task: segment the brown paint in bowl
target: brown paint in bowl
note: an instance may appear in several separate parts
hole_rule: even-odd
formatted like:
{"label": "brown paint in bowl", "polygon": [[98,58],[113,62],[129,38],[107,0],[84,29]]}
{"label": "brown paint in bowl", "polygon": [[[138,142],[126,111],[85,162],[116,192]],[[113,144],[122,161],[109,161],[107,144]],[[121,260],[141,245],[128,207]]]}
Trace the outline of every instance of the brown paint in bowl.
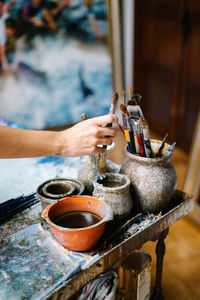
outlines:
{"label": "brown paint in bowl", "polygon": [[82,228],[91,226],[101,221],[102,219],[101,217],[93,213],[89,212],[83,212],[68,212],[63,214],[52,220],[56,225],[67,228]]}
{"label": "brown paint in bowl", "polygon": [[[103,233],[105,229],[105,225],[108,221],[113,219],[113,214],[111,208],[105,203],[101,200],[97,198],[90,196],[77,196],[66,197],[58,201],[54,204],[50,204],[44,209],[42,213],[42,217],[46,220],[51,227],[52,232],[59,243],[70,250],[75,251],[86,251],[94,247]],[[67,220],[67,224],[62,224],[62,219],[64,219],[67,215],[76,213],[80,216],[83,212],[91,214],[96,215],[95,219],[99,218],[99,220],[93,221],[88,222],[89,216],[86,223],[78,224],[79,226],[72,228],[73,224],[69,224],[69,219]],[[55,224],[60,222],[61,220],[61,224]],[[81,226],[79,229],[80,224]]]}

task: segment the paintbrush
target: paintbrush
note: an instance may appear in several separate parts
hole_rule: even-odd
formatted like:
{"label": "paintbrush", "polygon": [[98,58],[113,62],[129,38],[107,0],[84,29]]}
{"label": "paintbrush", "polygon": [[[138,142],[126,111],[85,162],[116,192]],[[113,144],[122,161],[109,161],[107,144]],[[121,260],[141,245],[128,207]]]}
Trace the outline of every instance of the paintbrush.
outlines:
{"label": "paintbrush", "polygon": [[138,111],[141,119],[144,120],[145,120],[142,110],[140,106],[141,101],[142,97],[140,94],[135,94],[133,95],[134,101],[136,101],[138,107]]}
{"label": "paintbrush", "polygon": [[176,143],[175,141],[172,145],[167,148],[164,154],[164,156],[167,156],[173,153]]}
{"label": "paintbrush", "polygon": [[135,99],[132,95],[131,92],[131,88],[129,88],[129,99],[127,104],[127,108],[130,116],[133,117],[134,115],[133,116],[134,109],[133,111],[133,106],[137,105],[137,103]]}
{"label": "paintbrush", "polygon": [[[132,96],[131,89],[130,87],[129,90],[129,101],[127,102],[131,101]],[[128,105],[128,104],[127,103],[127,105]]]}
{"label": "paintbrush", "polygon": [[166,150],[170,151],[173,151],[175,147],[176,143],[175,141],[171,146],[168,146],[170,147]]}
{"label": "paintbrush", "polygon": [[144,120],[144,116],[140,106],[140,103],[142,96],[138,95],[140,94],[136,94],[132,96],[130,100],[129,99],[127,106],[128,104],[127,108],[129,112],[129,115],[134,118],[139,118]]}
{"label": "paintbrush", "polygon": [[[114,114],[115,107],[118,100],[119,96],[117,92],[115,92],[112,97],[111,106],[110,104],[109,114],[112,114],[110,113]],[[112,127],[112,123],[109,123],[105,126],[108,127]],[[108,135],[107,137],[109,137]]]}
{"label": "paintbrush", "polygon": [[0,224],[4,222],[18,213],[23,211],[27,208],[28,208],[34,204],[39,202],[38,198],[37,198],[35,193],[28,196],[20,196],[20,197],[9,200],[1,204],[0,205]]}
{"label": "paintbrush", "polygon": [[141,126],[141,122],[139,118],[137,122],[136,120],[136,125],[135,127],[137,128],[135,132],[136,140],[137,138],[137,143],[139,147],[139,152],[140,156],[146,157],[144,156],[146,156],[145,151],[143,138]]}
{"label": "paintbrush", "polygon": [[136,106],[137,104],[136,99],[133,97],[128,101],[127,106],[127,107],[130,106]]}
{"label": "paintbrush", "polygon": [[125,94],[125,90],[122,90],[122,96],[123,104],[126,105]]}
{"label": "paintbrush", "polygon": [[119,95],[116,91],[112,96],[111,106],[110,107],[109,113],[113,113],[114,115],[114,110],[119,97]]}
{"label": "paintbrush", "polygon": [[122,113],[122,119],[123,117],[123,116],[128,117],[129,117],[129,113],[127,109],[125,104],[121,103],[120,105],[120,109]]}
{"label": "paintbrush", "polygon": [[122,114],[122,118],[124,129],[125,129],[126,120],[129,116],[129,114],[125,104],[123,103],[120,104],[120,109]]}
{"label": "paintbrush", "polygon": [[[119,95],[116,91],[112,96],[112,99],[109,111],[109,114],[112,114],[110,113],[114,114],[115,107],[119,97]],[[112,127],[112,123],[109,123],[105,126],[108,127]],[[107,147],[107,145],[103,145],[103,148],[106,149]],[[111,137],[109,136],[104,136],[107,137]]]}
{"label": "paintbrush", "polygon": [[129,114],[127,109],[125,105],[126,104],[120,104],[120,109],[122,113],[122,117],[124,126],[124,131],[126,139],[129,152],[133,154],[134,153],[136,152],[135,148],[134,135],[133,129],[130,123]]}
{"label": "paintbrush", "polygon": [[[98,175],[98,167],[97,156],[94,155],[96,154],[90,154],[91,159],[92,157],[93,166],[93,170],[96,175]],[[81,120],[84,121],[88,119],[88,115],[85,113],[84,112],[81,116]]]}
{"label": "paintbrush", "polygon": [[166,139],[168,135],[168,132],[164,137],[162,141],[161,146],[157,149],[159,150],[155,153],[154,157],[159,157],[163,155],[161,153],[164,147],[164,144]]}
{"label": "paintbrush", "polygon": [[137,105],[141,105],[140,104],[142,97],[142,96],[138,94],[134,94],[132,97],[132,99],[135,103],[136,102]]}
{"label": "paintbrush", "polygon": [[83,121],[88,119],[88,115],[85,113],[84,112],[81,116],[81,120]]}
{"label": "paintbrush", "polygon": [[146,120],[141,120],[141,124],[143,140],[145,153],[148,158],[152,157],[152,151],[150,138],[149,129],[148,121]]}

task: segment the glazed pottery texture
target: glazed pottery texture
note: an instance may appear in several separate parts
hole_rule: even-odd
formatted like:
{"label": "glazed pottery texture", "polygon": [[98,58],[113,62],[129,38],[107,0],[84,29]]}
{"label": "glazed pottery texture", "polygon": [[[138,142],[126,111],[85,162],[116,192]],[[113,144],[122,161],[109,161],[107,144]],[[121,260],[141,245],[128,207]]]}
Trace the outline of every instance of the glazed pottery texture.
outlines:
{"label": "glazed pottery texture", "polygon": [[126,215],[129,213],[133,206],[133,204],[130,192],[130,183],[131,185],[130,179],[126,175],[114,173],[105,173],[103,177],[102,178],[101,180],[101,176],[97,176],[93,182],[94,186],[94,188],[93,195],[99,199],[103,200],[106,203],[110,206],[113,212],[113,215],[115,219]]}
{"label": "glazed pottery texture", "polygon": [[138,155],[130,154],[125,148],[125,152],[127,157],[121,168],[120,173],[125,174],[129,176],[131,180],[131,192],[133,200],[137,207],[139,211],[144,212],[157,213],[161,211],[166,208],[172,199],[177,183],[177,179],[176,172],[170,160],[171,155],[154,158],[148,158],[142,157]]}
{"label": "glazed pottery texture", "polygon": [[[48,222],[55,237],[60,244],[66,248],[73,251],[86,251],[94,247],[103,233],[105,229],[105,224],[110,220],[112,220],[113,216],[111,208],[105,203],[103,201],[91,196],[80,196],[76,195],[78,196],[73,196],[64,198],[60,200],[54,204],[50,204],[44,209],[42,213],[42,217]],[[68,212],[88,212],[93,213],[100,217],[101,221],[93,225],[87,227],[79,228],[69,228],[58,226],[52,221],[57,217]]]}

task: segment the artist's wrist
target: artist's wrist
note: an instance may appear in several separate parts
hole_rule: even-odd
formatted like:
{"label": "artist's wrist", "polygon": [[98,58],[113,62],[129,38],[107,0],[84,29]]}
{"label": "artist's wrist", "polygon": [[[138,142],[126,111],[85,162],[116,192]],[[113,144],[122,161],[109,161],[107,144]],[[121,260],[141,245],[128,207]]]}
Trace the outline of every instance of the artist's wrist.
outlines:
{"label": "artist's wrist", "polygon": [[68,156],[70,156],[70,153],[68,145],[70,140],[70,136],[69,129],[66,129],[66,130],[58,132],[57,133],[55,149],[56,153],[55,155]]}

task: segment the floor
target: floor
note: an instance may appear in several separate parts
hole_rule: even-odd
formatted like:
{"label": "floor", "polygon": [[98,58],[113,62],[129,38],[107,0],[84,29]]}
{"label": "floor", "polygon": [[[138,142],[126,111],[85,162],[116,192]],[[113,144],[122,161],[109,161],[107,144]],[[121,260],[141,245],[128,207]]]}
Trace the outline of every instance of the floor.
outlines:
{"label": "floor", "polygon": [[[186,216],[171,226],[170,231],[166,240],[166,252],[164,262],[162,283],[164,298],[166,300],[171,300],[175,299],[180,300],[196,300],[200,299],[200,225],[194,221],[190,216]],[[183,190],[184,183],[187,172],[188,162],[188,155],[176,147],[175,151],[171,160],[177,172],[178,182],[177,188]],[[115,141],[116,146],[112,153],[108,156],[115,162],[121,164],[125,158],[123,151],[126,143],[120,131]],[[152,255],[152,286],[155,281],[155,266],[156,262],[155,253],[155,243],[149,242],[142,247]],[[155,134],[151,133],[151,138],[158,138]]]}
{"label": "floor", "polygon": [[[166,239],[166,252],[164,260],[162,284],[164,297],[165,300],[177,299],[180,300],[195,300],[200,299],[200,229],[200,225],[195,223],[188,217],[184,217],[173,225],[170,229],[169,235]],[[152,270],[152,286],[155,281],[155,263],[156,259],[155,254],[155,243],[149,242],[144,245],[143,249],[144,249],[151,254],[152,258],[153,265]]]}

